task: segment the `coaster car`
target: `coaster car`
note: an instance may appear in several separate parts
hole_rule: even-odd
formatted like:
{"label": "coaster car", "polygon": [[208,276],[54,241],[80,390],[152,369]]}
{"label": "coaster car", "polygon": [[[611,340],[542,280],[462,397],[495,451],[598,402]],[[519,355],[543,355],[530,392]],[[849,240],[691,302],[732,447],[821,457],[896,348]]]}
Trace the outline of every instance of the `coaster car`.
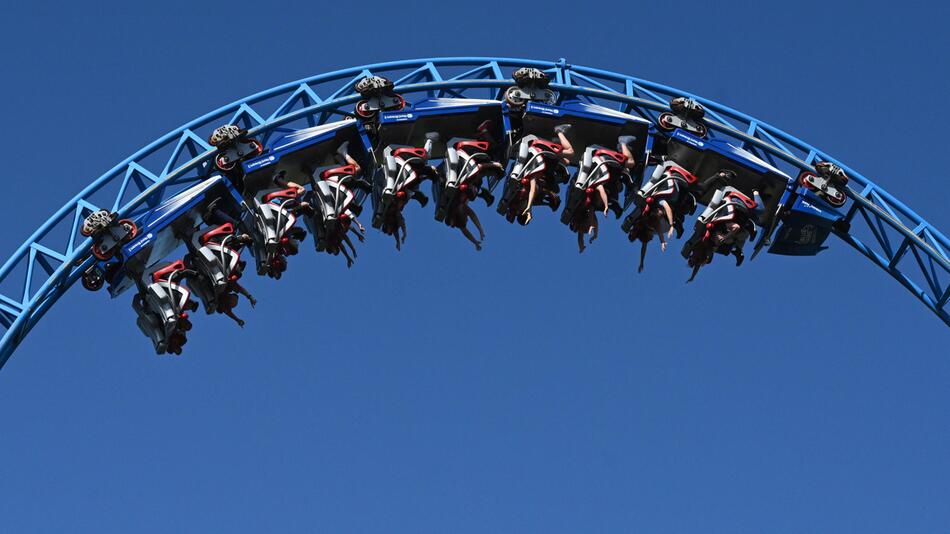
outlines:
{"label": "coaster car", "polygon": [[302,204],[303,190],[296,188],[265,190],[252,198],[251,225],[252,249],[256,263],[256,270],[259,275],[265,275],[279,280],[287,267],[287,257],[298,254],[299,242],[307,236],[304,230],[296,226],[297,212],[308,207]]}
{"label": "coaster car", "polygon": [[282,176],[285,182],[291,182],[302,185],[310,183],[318,169],[339,164],[346,164],[340,159],[348,157],[353,158],[365,172],[370,172],[373,167],[373,158],[368,137],[359,122],[354,120],[343,120],[304,129],[285,132],[270,141],[264,154],[260,156],[243,162],[244,178],[244,193],[252,196],[261,191],[280,185],[274,183],[274,176]]}
{"label": "coaster car", "polygon": [[[446,221],[447,214],[457,211],[460,202],[467,202],[481,196],[489,206],[494,201],[486,184],[498,180],[504,175],[508,148],[508,122],[501,102],[486,100],[431,99],[414,106],[414,110],[420,109],[426,111],[439,109],[455,118],[451,127],[432,123],[427,129],[434,128],[441,138],[450,140],[432,157],[442,157],[442,164],[432,186],[435,203],[435,220]],[[470,102],[474,106],[466,107],[465,102]]]}
{"label": "coaster car", "polygon": [[696,221],[693,235],[684,245],[682,254],[693,271],[689,281],[693,280],[701,267],[711,262],[715,253],[726,255],[733,254],[736,258],[736,266],[741,265],[744,259],[743,246],[747,239],[754,238],[756,234],[756,224],[763,212],[762,199],[756,190],[751,197],[733,187],[728,186],[716,191],[706,208]]}
{"label": "coaster car", "polygon": [[239,195],[230,182],[220,175],[216,175],[175,195],[153,208],[132,219],[138,231],[106,260],[101,260],[91,265],[83,275],[82,282],[87,289],[98,290],[108,282],[111,296],[116,297],[137,282],[146,271],[161,261],[192,236],[203,220],[203,214],[214,204],[219,211],[239,220],[242,215]]}
{"label": "coaster car", "polygon": [[765,245],[770,245],[768,252],[774,254],[800,256],[813,256],[826,249],[824,242],[833,230],[847,234],[849,227],[841,212],[826,205],[820,197],[806,190],[785,202],[772,226],[779,225],[774,238],[766,239],[771,237],[767,232],[756,246],[756,252]]}
{"label": "coaster car", "polygon": [[190,291],[180,283],[189,274],[182,260],[176,262],[159,264],[147,274],[147,283],[141,281],[139,291],[133,299],[132,306],[137,315],[136,324],[143,333],[150,338],[157,354],[181,354],[182,347],[187,341],[186,333],[192,328],[188,312],[197,309],[198,305],[190,297]]}
{"label": "coaster car", "polygon": [[555,127],[565,124],[572,125],[565,135],[577,150],[569,159],[569,165],[578,165],[582,159],[585,147],[596,146],[609,148],[618,147],[620,137],[634,137],[631,144],[632,156],[637,160],[631,172],[634,178],[641,177],[652,145],[651,123],[645,119],[605,107],[577,100],[567,100],[558,105],[552,105],[533,102],[528,103],[522,116],[523,126],[523,135],[535,135],[542,138],[551,138],[555,133]]}
{"label": "coaster car", "polygon": [[[585,201],[588,180],[600,180],[605,176],[609,178],[610,203],[616,203],[615,210],[619,208],[619,190],[627,188],[628,194],[641,179],[652,144],[651,126],[649,121],[605,107],[571,99],[556,106],[529,101],[520,117],[522,128],[515,134],[521,136],[513,147],[515,163],[505,183],[498,211],[512,221],[517,217],[522,222],[523,205],[530,194],[531,181],[537,178],[542,194],[534,198],[534,205],[546,204],[556,211],[560,205],[559,185],[568,181],[567,165],[578,166],[580,171],[571,184],[577,191],[568,196],[569,204]],[[610,161],[620,161],[617,157],[609,156],[610,152],[623,153],[623,173]],[[590,168],[584,169],[584,158],[589,155]]]}
{"label": "coaster car", "polygon": [[[721,139],[702,139],[681,129],[676,129],[667,141],[667,159],[699,179],[698,183],[691,187],[698,203],[708,205],[718,189],[724,186],[730,186],[751,198],[753,191],[758,191],[762,199],[762,207],[764,211],[759,220],[760,226],[769,227],[787,190],[794,188],[794,181],[785,173],[748,151]],[[731,173],[728,183],[716,183],[713,188],[714,177],[723,171]]]}
{"label": "coaster car", "polygon": [[[428,180],[443,182],[438,170],[429,163],[432,159],[446,158],[446,144],[439,142],[445,139],[474,138],[480,135],[498,136],[498,140],[504,139],[506,129],[499,102],[490,100],[435,98],[420,102],[401,112],[387,112],[380,114],[374,142],[377,158],[382,163],[373,180],[373,227],[381,229],[386,234],[394,235],[399,243],[398,233],[401,229],[405,239],[405,222],[402,211],[408,201],[414,198],[424,207],[429,199],[418,189],[422,182]],[[492,149],[490,145],[488,154],[503,154],[503,145]]]}

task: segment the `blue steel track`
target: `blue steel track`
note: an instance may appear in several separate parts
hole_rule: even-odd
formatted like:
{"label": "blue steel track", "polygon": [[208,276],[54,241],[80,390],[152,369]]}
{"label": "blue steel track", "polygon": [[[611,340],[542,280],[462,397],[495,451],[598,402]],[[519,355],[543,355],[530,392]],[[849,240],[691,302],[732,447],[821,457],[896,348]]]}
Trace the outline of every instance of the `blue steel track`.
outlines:
{"label": "blue steel track", "polygon": [[405,60],[339,70],[271,88],[222,107],[193,120],[145,146],[90,183],[45,222],[0,266],[0,323],[4,330],[0,346],[0,368],[4,365],[22,340],[58,299],[78,280],[83,270],[92,263],[89,241],[78,233],[86,214],[101,208],[119,212],[122,217],[136,215],[206,176],[214,150],[205,140],[212,129],[224,123],[240,124],[264,141],[276,130],[310,126],[341,118],[360,99],[353,89],[354,82],[366,75],[382,75],[395,81],[397,91],[403,95],[498,98],[504,89],[512,84],[511,71],[524,66],[538,67],[550,74],[552,89],[655,121],[673,96],[690,96],[706,106],[706,124],[719,136],[731,139],[794,176],[801,170],[810,169],[815,159],[839,164],[850,176],[846,217],[851,229],[836,235],[899,282],[947,325],[950,321],[947,305],[950,298],[950,240],[897,198],[853,168],[788,133],[738,111],[684,91],[626,75],[566,63],[520,59],[467,57]]}

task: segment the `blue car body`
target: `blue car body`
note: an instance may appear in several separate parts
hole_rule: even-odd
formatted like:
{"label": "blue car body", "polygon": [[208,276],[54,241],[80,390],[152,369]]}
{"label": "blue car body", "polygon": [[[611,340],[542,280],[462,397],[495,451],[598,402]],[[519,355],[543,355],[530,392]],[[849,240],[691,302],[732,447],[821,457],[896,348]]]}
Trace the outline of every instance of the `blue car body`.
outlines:
{"label": "blue car body", "polygon": [[[678,128],[670,136],[667,142],[667,153],[676,163],[692,173],[700,180],[707,178],[722,170],[730,170],[737,175],[729,184],[751,197],[754,191],[759,191],[764,203],[764,213],[758,222],[762,226],[767,228],[788,191],[794,188],[795,181],[785,173],[752,153],[723,139],[704,139]],[[708,204],[714,191],[712,187],[706,191],[698,191],[697,200],[703,204]]]}
{"label": "blue car body", "polygon": [[421,101],[402,110],[381,113],[379,117],[378,139],[376,149],[380,150],[390,145],[423,146],[426,140],[426,134],[431,132],[439,134],[441,142],[434,143],[430,159],[438,159],[444,157],[444,145],[452,138],[475,138],[479,136],[478,128],[485,120],[490,121],[489,132],[496,142],[490,151],[493,156],[504,154],[507,148],[507,140],[510,125],[502,103],[494,100],[441,98],[432,98]]}
{"label": "blue car body", "polygon": [[370,142],[361,124],[353,120],[344,120],[289,132],[277,137],[266,146],[263,155],[243,162],[245,190],[252,193],[269,188],[274,174],[282,170],[286,172],[286,178],[300,184],[309,183],[312,174],[317,168],[340,164],[336,159],[337,148],[345,142],[349,143],[349,153],[366,172],[372,169],[373,161],[370,151]]}
{"label": "blue car body", "polygon": [[781,218],[781,223],[772,242],[768,252],[774,254],[800,256],[813,256],[826,249],[824,242],[833,230],[835,225],[843,216],[840,212],[830,206],[812,193],[805,191],[795,197],[794,201]]}
{"label": "blue car body", "polygon": [[543,138],[555,139],[554,127],[561,124],[569,123],[573,126],[567,134],[568,139],[575,145],[575,154],[571,161],[575,165],[582,156],[586,147],[596,145],[612,150],[617,150],[618,139],[622,136],[632,136],[636,138],[632,152],[643,156],[638,158],[637,165],[631,174],[636,181],[642,179],[653,144],[655,130],[651,122],[639,117],[606,107],[577,100],[569,100],[556,105],[530,102],[526,105],[522,120],[523,127],[522,135],[536,135]]}
{"label": "blue car body", "polygon": [[[230,208],[240,217],[239,205],[242,199],[231,183],[220,175],[216,175],[168,199],[161,204],[134,219],[138,229],[137,236],[121,247],[120,254],[122,261],[118,268],[108,278],[110,296],[116,297],[135,284],[135,277],[140,276],[150,268],[163,260],[184,243],[181,236],[189,236],[201,222],[201,212],[209,201],[223,197]],[[100,262],[104,268],[108,262]]]}

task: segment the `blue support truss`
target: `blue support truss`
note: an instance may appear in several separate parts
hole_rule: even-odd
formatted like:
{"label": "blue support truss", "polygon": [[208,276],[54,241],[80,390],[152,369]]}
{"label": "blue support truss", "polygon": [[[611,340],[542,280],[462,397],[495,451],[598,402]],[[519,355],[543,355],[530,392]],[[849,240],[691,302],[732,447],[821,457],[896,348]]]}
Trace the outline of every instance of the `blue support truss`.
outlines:
{"label": "blue support truss", "polygon": [[846,217],[851,230],[835,234],[892,276],[949,326],[948,302],[950,298],[950,239],[874,182],[820,150],[772,126],[730,108],[680,90],[621,74],[567,64],[563,59],[555,62],[505,58],[469,58],[422,59],[391,62],[339,70],[272,88],[212,111],[153,141],[86,186],[32,234],[0,268],[0,326],[4,331],[0,346],[0,368],[47,310],[79,279],[84,269],[91,264],[90,241],[78,233],[85,215],[101,208],[117,211],[124,217],[137,214],[203,178],[215,151],[205,140],[214,128],[225,123],[240,124],[265,141],[278,128],[302,128],[342,118],[338,110],[350,110],[359,98],[352,88],[356,80],[371,73],[395,80],[397,92],[406,95],[489,98],[499,98],[504,88],[512,85],[511,72],[522,66],[537,67],[551,75],[551,88],[655,121],[673,96],[690,96],[704,105],[707,111],[706,123],[720,135],[737,141],[795,176],[818,159],[839,164],[851,177],[848,194],[852,200]]}

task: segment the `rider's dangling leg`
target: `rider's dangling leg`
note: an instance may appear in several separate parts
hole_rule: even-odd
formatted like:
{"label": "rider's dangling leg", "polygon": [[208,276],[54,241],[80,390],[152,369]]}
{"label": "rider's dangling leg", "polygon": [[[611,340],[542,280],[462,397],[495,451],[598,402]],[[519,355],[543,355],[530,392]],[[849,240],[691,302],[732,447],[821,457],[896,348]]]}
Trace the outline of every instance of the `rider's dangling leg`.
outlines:
{"label": "rider's dangling leg", "polygon": [[485,232],[475,211],[466,202],[463,206],[465,213],[470,220],[472,220],[477,229],[479,233],[479,241],[483,241],[485,238]]}
{"label": "rider's dangling leg", "polygon": [[231,288],[239,294],[244,296],[249,302],[252,307],[256,306],[257,301],[252,295],[249,291],[236,281],[231,282]]}
{"label": "rider's dangling leg", "polygon": [[568,163],[567,159],[573,157],[575,154],[574,147],[565,134],[570,131],[572,127],[572,125],[568,123],[555,126],[554,130],[563,149],[561,155],[564,159],[566,164]]}

